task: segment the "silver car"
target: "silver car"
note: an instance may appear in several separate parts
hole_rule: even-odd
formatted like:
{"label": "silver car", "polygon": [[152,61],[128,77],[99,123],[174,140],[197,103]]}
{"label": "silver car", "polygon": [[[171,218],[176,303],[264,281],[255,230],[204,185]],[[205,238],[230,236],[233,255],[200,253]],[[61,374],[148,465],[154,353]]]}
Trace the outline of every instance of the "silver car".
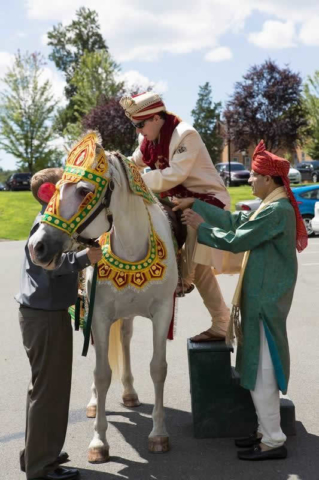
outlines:
{"label": "silver car", "polygon": [[239,211],[249,211],[253,212],[257,210],[261,203],[261,200],[258,198],[250,200],[236,202],[235,209]]}
{"label": "silver car", "polygon": [[288,177],[290,181],[290,183],[298,184],[301,183],[302,179],[301,174],[297,169],[291,167],[288,174]]}

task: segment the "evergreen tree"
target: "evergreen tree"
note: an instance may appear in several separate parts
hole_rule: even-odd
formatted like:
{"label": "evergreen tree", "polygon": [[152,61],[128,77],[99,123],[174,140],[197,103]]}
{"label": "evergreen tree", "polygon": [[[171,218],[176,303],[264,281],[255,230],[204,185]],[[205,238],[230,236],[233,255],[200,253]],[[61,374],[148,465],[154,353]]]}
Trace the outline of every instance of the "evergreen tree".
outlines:
{"label": "evergreen tree", "polygon": [[218,122],[220,118],[221,102],[213,103],[212,98],[212,90],[210,85],[207,81],[204,85],[199,87],[199,93],[195,108],[190,112],[194,120],[193,126],[198,131],[202,138],[212,159],[213,163],[218,163],[220,160],[220,156],[223,140],[218,132]]}
{"label": "evergreen tree", "polygon": [[6,89],[0,93],[0,146],[8,153],[17,158],[19,167],[32,173],[43,168],[61,165],[62,152],[58,149],[52,147],[51,141],[55,139],[51,126],[51,122],[56,106],[51,90],[51,83],[43,79],[44,58],[38,53],[21,55],[19,51],[15,57],[14,63],[3,78]]}

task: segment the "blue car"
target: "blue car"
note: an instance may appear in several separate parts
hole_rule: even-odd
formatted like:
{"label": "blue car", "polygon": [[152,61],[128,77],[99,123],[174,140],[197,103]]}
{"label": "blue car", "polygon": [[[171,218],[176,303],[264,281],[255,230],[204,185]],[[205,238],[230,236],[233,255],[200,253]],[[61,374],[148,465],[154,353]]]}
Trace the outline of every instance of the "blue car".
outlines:
{"label": "blue car", "polygon": [[[298,204],[300,212],[303,218],[306,227],[307,233],[309,237],[314,235],[314,231],[312,227],[311,221],[315,214],[314,207],[315,207],[315,203],[319,201],[319,185],[313,185],[309,186],[306,186],[291,188]],[[236,210],[255,211],[260,206],[261,200],[257,198],[253,200],[250,200],[237,202],[236,206]]]}
{"label": "blue car", "polygon": [[311,186],[297,187],[292,189],[294,195],[298,204],[300,212],[302,216],[307,230],[308,236],[313,236],[314,232],[311,223],[311,219],[314,217],[315,213],[314,211],[315,203],[319,201],[319,185],[313,185]]}

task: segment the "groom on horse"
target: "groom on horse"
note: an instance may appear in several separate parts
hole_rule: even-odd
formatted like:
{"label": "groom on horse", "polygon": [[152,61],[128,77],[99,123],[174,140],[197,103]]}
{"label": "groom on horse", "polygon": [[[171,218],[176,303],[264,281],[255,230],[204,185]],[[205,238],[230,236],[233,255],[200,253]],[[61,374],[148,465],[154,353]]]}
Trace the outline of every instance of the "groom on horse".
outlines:
{"label": "groom on horse", "polygon": [[[139,145],[133,154],[132,159],[140,167],[150,167],[151,171],[144,174],[143,179],[149,188],[155,193],[160,194],[161,198],[170,197],[182,198],[187,197],[194,197],[223,209],[230,209],[230,198],[223,182],[216,170],[205,145],[197,131],[191,126],[175,115],[166,111],[166,107],[159,95],[153,92],[147,92],[139,95],[122,97],[120,103],[139,136]],[[182,273],[183,283],[186,293],[191,292],[193,282],[198,290],[212,318],[212,327],[191,339],[196,342],[224,340],[229,321],[229,310],[225,303],[212,267],[221,272],[222,264],[222,253],[217,250],[197,244],[196,231],[188,227],[186,243],[183,250],[182,265]]]}

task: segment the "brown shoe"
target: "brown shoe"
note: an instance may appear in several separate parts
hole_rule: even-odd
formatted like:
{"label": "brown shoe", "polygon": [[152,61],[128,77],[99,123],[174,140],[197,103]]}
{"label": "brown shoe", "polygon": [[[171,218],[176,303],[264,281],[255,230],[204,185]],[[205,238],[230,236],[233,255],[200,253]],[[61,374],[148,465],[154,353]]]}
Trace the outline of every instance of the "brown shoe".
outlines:
{"label": "brown shoe", "polygon": [[190,338],[191,341],[197,343],[204,342],[221,341],[225,341],[225,336],[217,335],[208,330],[194,336]]}

